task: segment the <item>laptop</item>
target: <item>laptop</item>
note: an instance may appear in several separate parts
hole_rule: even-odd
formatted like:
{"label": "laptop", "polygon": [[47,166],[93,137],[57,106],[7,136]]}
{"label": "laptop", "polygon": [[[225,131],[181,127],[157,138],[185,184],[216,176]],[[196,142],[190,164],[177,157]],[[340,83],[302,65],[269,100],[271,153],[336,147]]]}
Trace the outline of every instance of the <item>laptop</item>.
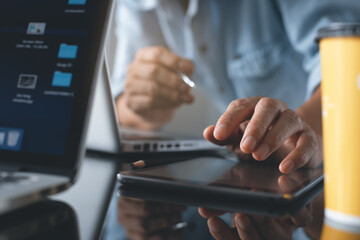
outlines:
{"label": "laptop", "polygon": [[65,190],[75,181],[84,152],[84,142],[88,116],[94,87],[103,53],[103,48],[108,22],[113,4],[113,0],[41,0],[25,1],[4,0],[0,1],[0,79],[0,214],[39,200],[48,195]]}
{"label": "laptop", "polygon": [[105,56],[105,60],[100,73],[95,92],[94,103],[90,118],[89,129],[87,141],[87,149],[96,152],[103,152],[112,154],[143,153],[147,155],[150,153],[172,153],[207,152],[217,150],[222,150],[225,148],[209,142],[202,137],[188,136],[182,136],[176,133],[161,131],[145,131],[136,129],[132,129],[121,126],[118,121],[118,114],[123,114],[116,111],[115,102],[111,90],[109,69]]}

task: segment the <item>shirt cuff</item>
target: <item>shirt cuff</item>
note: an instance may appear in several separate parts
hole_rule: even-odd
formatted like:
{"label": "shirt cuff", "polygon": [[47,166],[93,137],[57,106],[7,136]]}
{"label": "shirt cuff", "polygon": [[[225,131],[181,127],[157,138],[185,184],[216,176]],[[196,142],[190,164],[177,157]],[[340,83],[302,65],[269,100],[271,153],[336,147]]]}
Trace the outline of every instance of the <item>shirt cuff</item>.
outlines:
{"label": "shirt cuff", "polygon": [[111,92],[114,99],[115,99],[120,95],[123,93],[124,89],[124,82],[120,82],[122,83],[111,83]]}
{"label": "shirt cuff", "polygon": [[306,96],[305,95],[305,100],[309,99],[320,84],[321,82],[322,77],[321,72],[320,55],[318,54],[313,61],[315,62],[314,65],[314,66],[310,72],[308,80]]}

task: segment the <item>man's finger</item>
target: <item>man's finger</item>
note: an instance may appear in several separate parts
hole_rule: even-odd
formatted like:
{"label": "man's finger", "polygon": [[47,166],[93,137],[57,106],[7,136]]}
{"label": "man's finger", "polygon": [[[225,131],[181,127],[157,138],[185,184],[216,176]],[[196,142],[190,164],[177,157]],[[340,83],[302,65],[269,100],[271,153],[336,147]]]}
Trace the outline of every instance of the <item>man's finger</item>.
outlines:
{"label": "man's finger", "polygon": [[[286,109],[285,111],[281,112],[279,118],[271,129],[262,133],[263,134],[263,138],[259,145],[253,153],[253,157],[257,160],[264,160],[281,146],[286,140],[297,132],[303,129],[303,125],[301,120],[299,116],[294,111],[290,109]],[[262,124],[258,122],[259,126]]]}
{"label": "man's finger", "polygon": [[254,113],[246,128],[243,139],[240,146],[243,152],[248,153],[252,153],[255,148],[261,145],[262,141],[268,130],[274,121],[287,106],[282,102],[274,99],[268,98],[261,98],[254,109]]}
{"label": "man's finger", "polygon": [[140,217],[147,217],[153,215],[166,214],[170,214],[176,212],[180,212],[183,208],[184,207],[180,205],[174,206],[176,205],[162,204],[155,202],[151,202],[138,199],[130,198],[120,197],[118,201],[118,208],[121,209],[121,212],[127,215],[137,216]]}
{"label": "man's finger", "polygon": [[162,85],[155,82],[149,81],[145,79],[137,78],[136,81],[128,82],[126,86],[128,95],[146,95],[153,98],[162,98],[166,101],[170,101],[174,103],[190,103],[193,101],[193,97],[188,93],[182,93],[180,92],[176,89],[167,87]]}
{"label": "man's finger", "polygon": [[278,178],[278,182],[279,186],[284,193],[286,193],[290,192],[294,190],[294,186],[295,187],[302,183],[294,179],[289,177],[289,175],[282,175]]}
{"label": "man's finger", "polygon": [[242,133],[244,133],[246,129],[246,126],[247,128],[249,121],[250,123],[250,120],[246,120],[246,121],[241,123],[240,125],[240,129]]}
{"label": "man's finger", "polygon": [[129,108],[136,113],[147,112],[151,109],[154,110],[159,109],[164,110],[169,109],[173,109],[179,106],[180,106],[180,104],[169,101],[164,101],[164,100],[160,98],[156,98],[148,96],[140,95],[136,95],[130,97],[128,102],[127,103]]}
{"label": "man's finger", "polygon": [[305,207],[301,209],[296,215],[291,218],[292,220],[292,221],[296,227],[305,227],[309,225],[312,222],[313,218],[311,209],[307,208],[309,207]]}
{"label": "man's finger", "polygon": [[147,79],[151,81],[156,82],[169,88],[175,89],[179,91],[185,93],[190,91],[190,87],[184,83],[180,76],[175,72],[157,63],[149,62],[151,63],[145,62],[141,62],[137,61],[132,63],[128,68],[127,77],[129,79],[136,78],[140,78]]}
{"label": "man's finger", "polygon": [[233,130],[238,128],[241,123],[249,119],[253,113],[255,107],[257,103],[261,97],[252,97],[250,98],[238,99],[231,102],[228,107],[224,114],[218,119],[214,132],[214,137],[218,140],[222,141],[229,137]]}
{"label": "man's finger", "polygon": [[142,60],[142,61],[155,62],[162,64],[162,65],[172,69],[181,71],[186,74],[189,75],[193,74],[194,68],[194,64],[189,60],[180,57],[168,50],[167,48],[159,46],[154,46],[156,47],[150,47],[141,49],[138,53],[137,52],[136,58]]}
{"label": "man's finger", "polygon": [[217,217],[212,217],[208,219],[208,224],[209,230],[212,236],[217,240],[238,240],[240,239],[236,232],[236,230],[229,227],[224,221]]}
{"label": "man's finger", "polygon": [[234,215],[234,219],[237,231],[239,236],[241,240],[260,240],[261,238],[258,234],[256,229],[255,224],[253,224],[249,216],[246,215],[241,213],[237,213]]}
{"label": "man's finger", "polygon": [[223,140],[219,140],[214,137],[214,132],[215,126],[211,125],[212,126],[209,126],[204,130],[203,135],[205,139],[213,143],[221,146],[230,145],[234,146],[239,144],[240,140],[241,140],[242,134],[240,133],[240,129],[234,129],[234,130],[230,135],[229,137]]}
{"label": "man's finger", "polygon": [[319,146],[317,141],[316,136],[309,131],[305,131],[299,136],[296,148],[290,152],[290,153],[281,163],[279,167],[280,171],[283,173],[289,173],[297,169],[302,167],[308,163],[312,157],[314,153],[318,150],[318,146]]}
{"label": "man's finger", "polygon": [[225,214],[225,212],[220,210],[211,209],[202,207],[199,207],[198,210],[199,213],[202,217],[207,218],[214,216],[220,216],[224,214]]}
{"label": "man's finger", "polygon": [[254,218],[252,219],[254,223],[254,225],[258,226],[257,228],[257,232],[261,237],[262,235],[261,239],[265,239],[270,240],[274,239],[279,240],[285,240],[292,239],[292,234],[295,228],[297,228],[288,220],[290,219],[279,219],[268,217],[264,217],[264,219],[263,219],[259,222]]}
{"label": "man's finger", "polygon": [[156,215],[149,217],[145,218],[128,215],[122,214],[120,213],[118,217],[118,221],[125,226],[127,230],[129,230],[136,231],[142,233],[148,233],[156,231],[160,229],[166,228],[171,226],[177,223],[181,222],[181,213],[172,214],[166,215]]}

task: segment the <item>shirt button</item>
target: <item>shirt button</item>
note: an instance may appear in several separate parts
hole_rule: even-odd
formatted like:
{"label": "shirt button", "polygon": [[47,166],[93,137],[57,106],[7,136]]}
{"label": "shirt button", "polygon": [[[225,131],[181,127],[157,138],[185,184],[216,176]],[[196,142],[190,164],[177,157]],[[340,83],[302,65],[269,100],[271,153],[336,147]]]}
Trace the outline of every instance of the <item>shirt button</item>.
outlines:
{"label": "shirt button", "polygon": [[200,51],[203,55],[204,54],[207,52],[207,46],[204,44],[200,46]]}
{"label": "shirt button", "polygon": [[243,56],[241,54],[237,54],[233,56],[233,58],[234,60],[239,59]]}
{"label": "shirt button", "polygon": [[220,93],[224,93],[225,90],[224,87],[220,86],[219,88],[218,86],[218,90]]}

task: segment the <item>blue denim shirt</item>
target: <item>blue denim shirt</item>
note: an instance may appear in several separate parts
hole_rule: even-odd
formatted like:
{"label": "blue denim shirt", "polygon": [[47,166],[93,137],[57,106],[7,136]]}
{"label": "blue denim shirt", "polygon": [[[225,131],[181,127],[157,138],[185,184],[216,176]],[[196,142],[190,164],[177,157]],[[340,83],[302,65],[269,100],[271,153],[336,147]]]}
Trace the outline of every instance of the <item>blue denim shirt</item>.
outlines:
{"label": "blue denim shirt", "polygon": [[220,111],[224,111],[230,101],[237,98],[260,95],[281,99],[294,109],[301,105],[312,93],[320,83],[321,79],[320,61],[317,45],[314,41],[317,29],[332,22],[360,22],[360,3],[356,0],[211,0],[190,0],[188,10],[184,12],[177,0],[119,0],[117,16],[119,46],[116,56],[112,82],[113,92],[116,96],[122,92],[127,65],[132,61],[137,50],[146,46],[167,46],[170,50],[183,57],[191,59],[195,62],[196,70],[193,77],[195,82],[206,91]]}

